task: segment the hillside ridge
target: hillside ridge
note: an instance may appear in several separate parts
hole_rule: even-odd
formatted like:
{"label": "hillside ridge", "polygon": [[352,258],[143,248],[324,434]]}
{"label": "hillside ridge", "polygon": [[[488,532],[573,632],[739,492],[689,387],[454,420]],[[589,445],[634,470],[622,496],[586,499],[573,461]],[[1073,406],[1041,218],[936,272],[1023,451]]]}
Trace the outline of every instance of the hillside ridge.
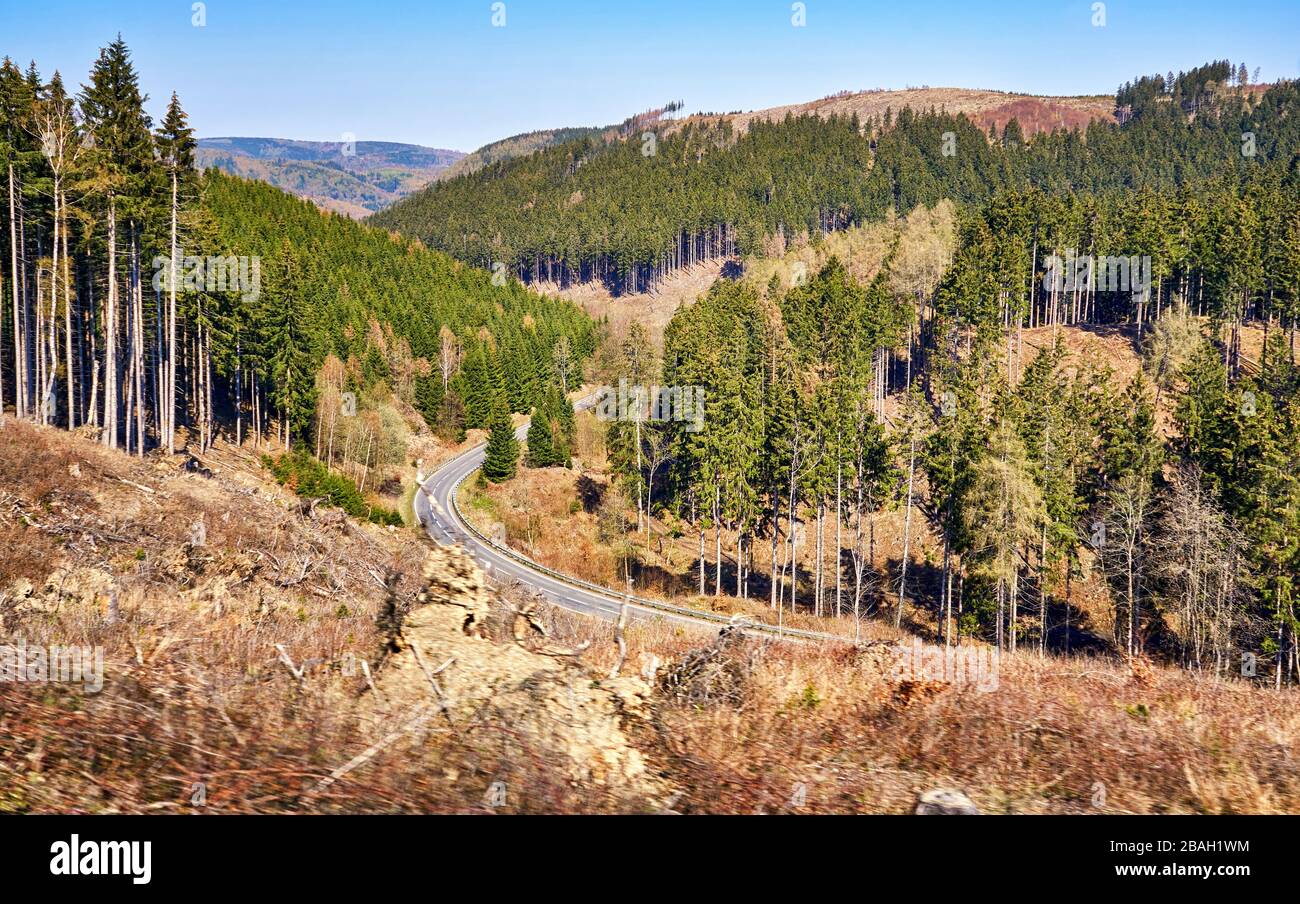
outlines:
{"label": "hillside ridge", "polygon": [[228,173],[262,181],[317,204],[324,209],[361,219],[424,187],[465,156],[463,152],[404,143],[380,141],[326,142],[251,136],[226,136],[198,139],[195,159],[200,167],[215,167]]}

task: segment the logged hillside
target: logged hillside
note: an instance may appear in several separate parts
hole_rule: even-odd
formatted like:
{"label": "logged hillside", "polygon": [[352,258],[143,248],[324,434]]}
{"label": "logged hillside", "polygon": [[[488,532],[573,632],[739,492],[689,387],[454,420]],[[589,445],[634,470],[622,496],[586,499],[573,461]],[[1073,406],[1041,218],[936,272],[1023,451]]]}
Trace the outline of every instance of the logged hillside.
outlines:
{"label": "logged hillside", "polygon": [[196,163],[200,168],[215,167],[227,173],[267,183],[330,210],[360,219],[430,184],[465,156],[461,152],[388,142],[355,142],[348,145],[332,142],[313,142],[266,138],[221,137],[198,140]]}
{"label": "logged hillside", "polygon": [[1058,129],[1085,128],[1092,120],[1114,121],[1114,99],[1110,96],[1080,97],[1052,97],[956,88],[911,88],[892,91],[845,92],[815,101],[741,113],[716,114],[700,113],[668,120],[664,115],[682,109],[680,103],[634,116],[616,126],[549,129],[520,134],[485,145],[451,164],[437,176],[439,182],[474,173],[484,167],[585,138],[609,141],[630,137],[636,130],[648,128],[669,133],[701,123],[726,121],[737,135],[746,131],[754,120],[777,121],[788,115],[855,116],[862,121],[882,118],[887,110],[934,110],[967,116],[984,129],[995,128],[999,133],[1013,117],[1028,135]]}
{"label": "logged hillside", "polygon": [[[652,141],[638,134],[612,142],[589,137],[501,163],[438,184],[373,217],[374,223],[419,237],[428,244],[483,267],[500,263],[524,280],[566,283],[599,280],[618,293],[652,290],[668,273],[707,260],[779,250],[800,236],[813,237],[948,199],[967,204],[982,203],[1000,191],[1039,191],[1065,201],[1081,193],[1101,194],[1140,187],[1169,193],[1214,177],[1238,181],[1266,164],[1283,167],[1300,148],[1295,84],[1283,83],[1264,91],[1227,87],[1215,65],[1183,74],[1170,89],[1135,106],[1124,97],[1124,124],[1092,118],[1086,126],[1032,134],[1013,116],[993,135],[964,112],[886,107],[863,120],[849,102],[828,101],[818,112],[792,111],[781,118],[696,117],[658,127]],[[1253,156],[1241,154],[1243,130],[1256,134]]]}
{"label": "logged hillside", "polygon": [[[101,650],[98,676],[88,666],[83,681],[2,681],[0,690],[0,813],[112,812],[457,812],[486,810],[485,793],[493,781],[507,781],[512,811],[644,812],[658,807],[664,787],[628,734],[643,724],[648,686],[632,676],[613,680],[514,639],[514,604],[488,591],[484,577],[461,552],[424,546],[413,534],[348,522],[275,486],[249,450],[221,443],[204,460],[213,473],[187,472],[180,457],[151,456],[144,462],[70,434],[8,419],[0,427],[0,636],[8,644],[20,638],[30,650],[76,646]],[[440,698],[432,697],[422,666],[439,669]]]}
{"label": "logged hillside", "polygon": [[682,127],[702,119],[720,119],[729,123],[737,133],[745,132],[753,121],[778,121],[788,116],[815,115],[823,117],[857,117],[860,121],[881,120],[889,109],[896,112],[908,108],[919,111],[928,110],[964,115],[986,131],[992,126],[1000,134],[1010,120],[1015,118],[1026,135],[1063,129],[1085,129],[1093,121],[1113,122],[1114,118],[1114,96],[1049,97],[988,90],[925,87],[899,90],[846,91],[811,102],[781,106],[743,113],[697,114],[679,121]]}
{"label": "logged hillside", "polygon": [[34,652],[50,643],[102,649],[102,682],[0,681],[0,813],[911,813],[922,791],[959,787],[986,813],[1281,813],[1300,809],[1293,753],[1300,733],[1295,689],[1275,693],[1147,665],[1005,655],[977,682],[958,672],[914,674],[886,625],[871,632],[880,642],[862,649],[790,647],[634,622],[621,660],[611,624],[549,610],[491,583],[458,551],[425,548],[411,535],[324,517],[276,486],[248,453],[220,442],[207,459],[214,476],[187,473],[167,455],[141,461],[73,435],[8,419],[0,431],[0,637]]}

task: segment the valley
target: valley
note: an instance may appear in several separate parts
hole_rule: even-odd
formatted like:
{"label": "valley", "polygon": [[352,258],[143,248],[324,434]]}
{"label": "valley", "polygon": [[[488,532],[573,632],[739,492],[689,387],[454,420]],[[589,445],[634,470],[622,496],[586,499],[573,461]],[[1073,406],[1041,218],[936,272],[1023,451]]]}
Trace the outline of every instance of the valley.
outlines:
{"label": "valley", "polygon": [[387,142],[362,141],[338,142],[312,142],[262,138],[208,138],[197,141],[196,162],[202,168],[214,167],[232,175],[264,182],[330,210],[359,220],[411,194],[439,178],[466,155],[460,152]]}
{"label": "valley", "polygon": [[[677,100],[600,127],[543,127],[465,153],[390,142],[198,137],[179,92],[149,100],[155,53],[138,60],[118,36],[76,81],[4,58],[0,81],[0,644],[0,719],[0,813],[418,814],[1279,814],[1300,812],[1295,756],[1300,742],[1300,353],[1300,84],[1221,59],[1125,80],[1113,93],[1070,96],[962,88],[850,91],[769,107],[789,91],[753,86],[756,110],[692,114]],[[63,649],[90,650],[83,681],[59,673]],[[507,75],[495,68],[464,80],[465,91]],[[429,84],[445,107],[422,115],[468,115]]]}

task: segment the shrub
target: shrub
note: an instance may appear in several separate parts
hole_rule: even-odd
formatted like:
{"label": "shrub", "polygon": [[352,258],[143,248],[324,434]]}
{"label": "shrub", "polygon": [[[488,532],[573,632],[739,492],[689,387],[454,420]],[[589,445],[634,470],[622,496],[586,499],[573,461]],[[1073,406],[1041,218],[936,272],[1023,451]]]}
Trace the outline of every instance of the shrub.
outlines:
{"label": "shrub", "polygon": [[323,498],[331,505],[341,509],[350,515],[380,525],[402,526],[403,522],[398,512],[367,503],[354,482],[345,476],[331,472],[318,460],[302,449],[273,458],[263,455],[263,463],[272,472],[279,483],[292,489],[302,498]]}

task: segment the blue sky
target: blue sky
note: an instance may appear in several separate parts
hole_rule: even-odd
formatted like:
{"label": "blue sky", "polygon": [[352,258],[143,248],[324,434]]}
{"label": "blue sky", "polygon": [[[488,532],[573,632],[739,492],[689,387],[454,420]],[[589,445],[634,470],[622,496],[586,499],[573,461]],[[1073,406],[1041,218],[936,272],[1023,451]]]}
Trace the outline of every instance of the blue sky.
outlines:
{"label": "blue sky", "polygon": [[333,141],[350,132],[360,140],[391,140],[468,150],[509,134],[562,125],[603,125],[670,100],[685,99],[687,111],[750,109],[814,99],[837,91],[915,85],[977,87],[1047,94],[1109,93],[1134,74],[1183,69],[1223,56],[1262,69],[1262,80],[1300,77],[1300,4],[1295,1],[1108,0],[1105,27],[1093,27],[1093,0],[965,0],[805,0],[806,26],[795,28],[790,0],[505,0],[505,27],[493,27],[493,0],[313,0],[207,0],[205,27],[192,26],[192,1],[94,2],[87,0],[0,0],[0,52],[24,64],[34,58],[45,76],[57,68],[71,85],[81,85],[99,48],[120,31],[132,50],[155,117],[176,89],[200,136],[246,134]]}

